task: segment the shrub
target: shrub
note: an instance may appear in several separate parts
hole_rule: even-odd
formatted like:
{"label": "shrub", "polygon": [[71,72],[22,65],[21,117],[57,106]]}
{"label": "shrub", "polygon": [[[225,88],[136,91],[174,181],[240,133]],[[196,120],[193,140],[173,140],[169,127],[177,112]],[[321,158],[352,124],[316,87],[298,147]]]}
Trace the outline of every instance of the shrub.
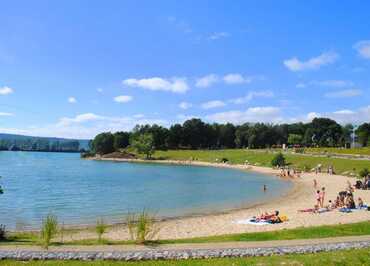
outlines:
{"label": "shrub", "polygon": [[159,231],[159,229],[156,225],[154,216],[150,215],[146,210],[143,210],[139,215],[131,213],[130,212],[127,216],[127,224],[129,232],[131,239],[135,241],[138,244],[144,244],[148,241],[153,240],[153,239]]}
{"label": "shrub", "polygon": [[0,225],[0,241],[3,240],[5,240],[6,236],[6,229],[5,225],[1,224]]}
{"label": "shrub", "polygon": [[228,159],[224,157],[224,158],[221,159],[222,164],[223,163],[227,163],[229,160]]}
{"label": "shrub", "polygon": [[98,219],[96,225],[95,229],[98,236],[98,242],[101,243],[102,239],[102,235],[106,232],[107,228],[107,225],[105,224],[103,219]]}
{"label": "shrub", "polygon": [[284,164],[286,164],[284,155],[281,153],[277,153],[279,154],[276,154],[273,158],[271,162],[272,166],[277,167],[281,167],[286,165]]}
{"label": "shrub", "polygon": [[58,224],[57,217],[53,215],[49,214],[43,221],[42,223],[41,236],[41,240],[43,245],[45,249],[48,249],[52,239],[53,238],[55,237],[58,231]]}
{"label": "shrub", "polygon": [[370,170],[369,172],[368,168],[363,168],[365,169],[360,170],[359,175],[362,179],[363,178],[369,175],[370,174]]}

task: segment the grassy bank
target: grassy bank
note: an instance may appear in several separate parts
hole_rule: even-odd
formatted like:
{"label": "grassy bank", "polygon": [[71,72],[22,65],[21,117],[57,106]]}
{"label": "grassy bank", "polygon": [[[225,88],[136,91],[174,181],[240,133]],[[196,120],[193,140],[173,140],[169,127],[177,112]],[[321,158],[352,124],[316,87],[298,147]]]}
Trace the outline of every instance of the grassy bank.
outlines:
{"label": "grassy bank", "polygon": [[336,154],[359,155],[365,155],[370,156],[370,147],[365,147],[363,148],[352,148],[348,149],[340,148],[307,148],[306,147],[305,152],[310,153],[316,153],[323,154],[327,153],[332,154]]}
{"label": "grassy bank", "polygon": [[[246,160],[252,164],[262,166],[271,167],[271,161],[275,154],[268,150],[257,150],[235,149],[230,149],[226,150],[178,150],[156,151],[153,157],[157,159],[180,160],[188,160],[195,157],[198,161],[213,162],[219,161],[223,158],[227,158],[230,164],[243,164]],[[370,162],[367,160],[358,160],[339,158],[322,157],[305,155],[291,154],[286,154],[287,163],[294,167],[302,169],[311,169],[320,164],[322,164],[324,168],[332,164],[336,173],[342,174],[342,173],[346,174],[350,172],[354,172],[358,173],[361,169],[370,167]]]}
{"label": "grassy bank", "polygon": [[[276,231],[264,232],[248,233],[234,234],[186,239],[166,240],[155,241],[153,244],[167,244],[190,243],[202,243],[240,241],[256,241],[279,240],[306,239],[321,238],[345,236],[349,236],[370,235],[370,221],[357,223],[337,225],[312,227],[291,229],[287,229]],[[0,242],[0,244],[9,245],[35,245],[39,244],[38,235],[34,233],[16,233],[11,235],[7,241]],[[97,239],[86,239],[86,240],[59,242],[53,243],[53,245],[60,245],[64,244],[73,245],[95,245],[99,244]],[[129,241],[118,241],[104,240],[100,244],[112,245],[133,244]]]}
{"label": "grassy bank", "polygon": [[87,262],[79,261],[32,261],[28,262],[10,261],[0,261],[0,266],[19,266],[23,265],[34,266],[38,266],[55,265],[62,266],[66,265],[71,266],[85,266],[89,265],[104,266],[131,266],[168,266],[172,265],[181,266],[218,266],[231,265],[235,266],[250,265],[330,265],[369,265],[370,261],[370,249],[362,249],[360,250],[353,250],[330,252],[326,252],[314,254],[277,256],[265,257],[237,258],[212,259],[202,260],[172,261],[156,261],[134,262],[97,261],[91,261]]}

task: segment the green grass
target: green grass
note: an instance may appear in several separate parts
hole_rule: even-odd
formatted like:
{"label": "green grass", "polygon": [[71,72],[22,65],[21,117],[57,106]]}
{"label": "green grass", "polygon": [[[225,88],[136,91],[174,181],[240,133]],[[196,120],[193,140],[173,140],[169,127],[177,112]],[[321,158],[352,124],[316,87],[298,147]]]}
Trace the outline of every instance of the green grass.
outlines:
{"label": "green grass", "polygon": [[[236,149],[229,149],[225,150],[179,150],[155,151],[154,158],[159,159],[182,160],[188,160],[191,158],[197,158],[198,161],[212,162],[216,162],[216,159],[227,158],[231,164],[243,164],[247,159],[249,163],[257,165],[271,167],[271,161],[275,153],[268,150],[258,150]],[[311,169],[320,164],[322,164],[324,168],[332,164],[336,173],[354,172],[358,173],[363,168],[369,167],[370,163],[366,160],[359,160],[339,158],[322,157],[305,155],[291,154],[284,154],[289,164],[294,167],[302,169],[306,167]]]}
{"label": "green grass", "polygon": [[8,260],[4,261],[0,261],[0,266],[21,266],[25,265],[32,266],[44,266],[53,265],[62,266],[66,265],[71,266],[85,266],[89,265],[96,266],[145,266],[168,266],[172,265],[181,266],[224,266],[231,265],[235,266],[258,265],[311,265],[315,266],[320,265],[334,266],[345,265],[370,265],[370,249],[361,249],[359,250],[352,250],[329,252],[324,252],[315,254],[293,255],[262,257],[238,258],[208,259],[198,260],[165,261],[124,262],[110,261],[31,261],[27,262],[13,261]]}
{"label": "green grass", "polygon": [[[163,240],[152,242],[154,244],[167,244],[190,243],[211,243],[237,241],[256,241],[279,240],[306,239],[323,238],[330,237],[349,236],[370,235],[370,221],[350,224],[333,225],[310,227],[304,227],[293,229],[285,229],[276,231],[264,232],[248,233],[234,234],[215,236],[195,238],[168,240]],[[33,233],[24,233],[20,234],[18,233],[14,235],[7,241],[0,242],[0,245],[3,244],[9,245],[14,244],[20,245],[25,244],[31,245],[38,244],[37,236]],[[103,244],[108,245],[133,244],[133,241],[112,241],[103,239],[99,244],[97,239],[86,239],[84,240],[66,242],[63,244],[74,245],[92,245]],[[62,243],[52,243],[55,245],[62,245]]]}
{"label": "green grass", "polygon": [[352,148],[348,149],[342,148],[306,148],[305,151],[307,153],[322,153],[339,154],[358,155],[366,155],[370,156],[370,147],[365,147],[363,148]]}

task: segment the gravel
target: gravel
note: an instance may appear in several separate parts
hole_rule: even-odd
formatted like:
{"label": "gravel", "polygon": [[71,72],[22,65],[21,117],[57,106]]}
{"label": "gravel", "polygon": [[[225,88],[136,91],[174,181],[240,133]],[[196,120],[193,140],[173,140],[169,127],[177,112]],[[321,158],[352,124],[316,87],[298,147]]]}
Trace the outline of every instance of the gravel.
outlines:
{"label": "gravel", "polygon": [[137,251],[116,251],[112,252],[92,251],[38,251],[16,250],[0,250],[0,259],[7,259],[27,261],[28,260],[82,260],[86,261],[97,260],[114,260],[129,261],[152,260],[176,260],[199,259],[213,258],[236,257],[242,257],[265,256],[278,255],[312,253],[352,249],[370,248],[370,241],[358,241],[356,242],[347,242],[331,244],[321,244],[279,247],[249,248],[228,248],[206,249],[169,250],[158,249]]}

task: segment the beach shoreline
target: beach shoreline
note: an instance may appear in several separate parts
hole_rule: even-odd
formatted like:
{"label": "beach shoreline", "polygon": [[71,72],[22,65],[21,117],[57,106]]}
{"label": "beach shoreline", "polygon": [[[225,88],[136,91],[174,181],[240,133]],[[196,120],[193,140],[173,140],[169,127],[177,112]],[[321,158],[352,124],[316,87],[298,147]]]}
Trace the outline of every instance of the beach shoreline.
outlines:
{"label": "beach shoreline", "polygon": [[[341,213],[336,210],[322,214],[302,213],[298,212],[299,209],[313,208],[315,201],[315,190],[313,186],[313,180],[316,179],[320,188],[325,186],[326,190],[326,204],[329,199],[334,200],[338,192],[344,190],[348,180],[353,184],[355,179],[339,175],[331,175],[324,173],[317,174],[313,173],[302,173],[300,178],[288,179],[293,182],[293,186],[288,192],[281,196],[268,201],[237,209],[222,211],[215,213],[190,216],[174,217],[158,221],[158,224],[161,229],[156,239],[175,239],[211,236],[229,234],[255,232],[260,232],[325,225],[330,225],[370,221],[370,211],[356,211],[352,213]],[[250,165],[237,165],[196,161],[156,160],[128,159],[102,158],[89,158],[95,160],[135,163],[155,163],[229,168],[256,172],[269,175],[277,175],[281,172],[277,169]],[[283,223],[260,226],[261,225],[238,224],[239,221],[267,212],[272,212],[278,209],[281,214],[287,216],[289,220]],[[113,224],[108,233],[105,234],[105,238],[113,240],[129,240],[129,232],[124,224]],[[72,235],[74,239],[92,239],[96,235],[90,231],[90,226],[86,229]],[[355,197],[361,197],[366,203],[370,203],[370,191],[360,190],[355,190]]]}

